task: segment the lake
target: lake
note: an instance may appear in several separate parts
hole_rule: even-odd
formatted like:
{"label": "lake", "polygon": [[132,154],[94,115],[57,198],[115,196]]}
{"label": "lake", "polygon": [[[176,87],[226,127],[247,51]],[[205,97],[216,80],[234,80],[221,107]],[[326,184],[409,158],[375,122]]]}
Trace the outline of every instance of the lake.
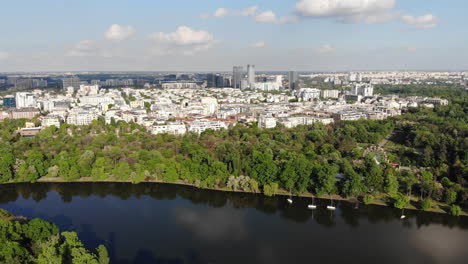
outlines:
{"label": "lake", "polygon": [[101,243],[107,245],[113,264],[162,263],[360,263],[468,263],[468,217],[453,217],[446,215],[405,210],[406,219],[400,220],[401,210],[377,206],[356,205],[345,201],[334,202],[338,210],[333,212],[326,210],[329,200],[316,200],[318,209],[308,210],[309,198],[295,198],[292,205],[288,204],[285,197],[265,197],[261,195],[202,190],[191,187],[165,184],[145,183],[137,185],[122,183],[37,183],[0,185],[0,206],[16,215],[32,218],[38,217],[53,222],[63,231],[76,231],[88,247],[95,247]]}

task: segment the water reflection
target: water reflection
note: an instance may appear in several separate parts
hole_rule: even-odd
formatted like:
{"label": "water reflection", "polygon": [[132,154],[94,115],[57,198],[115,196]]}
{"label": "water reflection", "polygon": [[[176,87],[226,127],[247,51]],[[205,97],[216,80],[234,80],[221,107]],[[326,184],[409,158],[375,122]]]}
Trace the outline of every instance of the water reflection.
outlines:
{"label": "water reflection", "polygon": [[[157,200],[174,200],[178,197],[188,200],[195,205],[204,205],[214,208],[223,208],[229,203],[236,209],[247,208],[254,208],[266,214],[275,214],[279,212],[283,218],[297,222],[308,222],[312,216],[310,210],[305,210],[309,201],[305,198],[295,198],[294,205],[288,205],[282,197],[265,197],[261,195],[201,190],[191,187],[162,184],[142,184],[136,185],[121,183],[38,183],[34,184],[14,184],[0,186],[0,204],[15,202],[20,197],[26,200],[30,198],[37,202],[47,199],[48,192],[56,192],[64,203],[72,203],[74,197],[87,198],[93,196],[104,198],[111,196],[124,200],[132,198],[138,199],[147,196]],[[333,215],[338,215],[348,225],[352,227],[359,227],[359,220],[365,219],[372,223],[387,222],[399,219],[399,211],[391,208],[375,206],[365,206],[361,205],[359,209],[355,209],[355,205],[345,201],[337,202],[338,210],[332,214],[328,211],[321,210],[327,206],[327,200],[317,200],[318,209],[313,220],[324,226],[331,226],[335,224]],[[451,217],[447,215],[414,211],[407,211],[407,217],[416,219],[416,223],[418,227],[430,225],[436,223],[451,227],[468,228],[468,222],[466,218]]]}
{"label": "water reflection", "polygon": [[62,229],[77,231],[88,246],[95,247],[101,243],[105,244],[114,263],[257,263],[352,262],[375,263],[376,256],[380,263],[457,263],[468,258],[464,245],[468,242],[468,217],[455,218],[444,215],[414,211],[406,212],[407,219],[399,220],[401,211],[383,207],[361,205],[356,210],[354,204],[346,202],[337,202],[337,210],[333,212],[325,209],[329,200],[316,200],[317,210],[312,211],[306,208],[311,199],[295,198],[294,204],[288,205],[284,197],[265,197],[260,195],[200,190],[196,188],[163,184],[83,183],[37,184],[0,185],[0,206],[17,214],[31,218],[40,217],[55,223]]}

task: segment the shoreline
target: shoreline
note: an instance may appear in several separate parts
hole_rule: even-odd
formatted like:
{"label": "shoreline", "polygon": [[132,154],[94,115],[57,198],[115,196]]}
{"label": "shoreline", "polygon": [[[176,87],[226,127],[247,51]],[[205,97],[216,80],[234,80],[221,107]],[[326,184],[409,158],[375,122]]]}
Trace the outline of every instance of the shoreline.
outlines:
{"label": "shoreline", "polygon": [[[258,194],[267,197],[263,192],[254,192],[250,191],[234,190],[226,188],[205,188],[199,187],[194,184],[184,182],[180,180],[176,182],[165,182],[161,180],[151,180],[149,181],[143,181],[137,184],[152,183],[161,184],[167,184],[191,187],[203,190],[217,191],[235,193]],[[41,178],[36,181],[36,183],[119,183],[136,184],[131,181],[107,180],[93,180],[89,178],[83,178],[79,180],[71,181],[67,181],[60,178]],[[442,209],[440,206],[449,207],[447,204],[437,203],[438,207],[437,209],[434,208],[430,210],[423,210],[419,209],[411,203],[403,209],[432,213],[445,214],[449,215],[449,213]],[[310,193],[306,193],[302,194],[293,194],[292,197],[326,199],[330,199],[330,196],[316,196]],[[360,201],[355,197],[349,198],[345,198],[339,195],[333,194],[332,197],[334,200],[345,201],[352,203],[358,202],[359,203],[364,203]],[[393,208],[395,208],[383,201],[373,201],[367,205],[372,205]],[[279,189],[278,192],[273,196],[289,196],[290,194],[286,190]],[[0,185],[18,184],[25,183],[32,183],[30,182],[25,181],[21,182],[10,182],[0,183]],[[461,216],[468,216],[468,212],[462,211]],[[419,202],[419,199],[411,199],[411,202]]]}

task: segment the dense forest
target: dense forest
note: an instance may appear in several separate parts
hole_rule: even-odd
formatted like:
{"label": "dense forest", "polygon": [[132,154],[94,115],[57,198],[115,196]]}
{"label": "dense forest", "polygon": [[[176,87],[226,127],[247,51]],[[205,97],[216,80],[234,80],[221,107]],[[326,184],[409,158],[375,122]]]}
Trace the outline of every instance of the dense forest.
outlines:
{"label": "dense forest", "polygon": [[96,249],[91,251],[85,248],[75,232],[64,232],[60,233],[58,228],[53,224],[37,218],[30,220],[20,217],[16,217],[4,210],[0,208],[0,263],[17,264],[35,263],[40,264],[61,264],[65,263],[74,264],[109,264],[108,252],[105,246],[101,245]]}
{"label": "dense forest", "polygon": [[[460,214],[462,208],[468,208],[468,192],[466,185],[468,178],[468,97],[463,88],[445,87],[421,89],[417,86],[400,88],[406,94],[434,94],[433,89],[441,89],[436,93],[451,100],[451,105],[432,108],[413,108],[400,117],[379,121],[366,120],[339,122],[327,126],[320,124],[289,129],[282,127],[271,129],[237,126],[222,131],[206,131],[200,135],[190,134],[181,137],[164,134],[151,135],[142,127],[134,123],[116,122],[106,125],[103,120],[94,121],[91,125],[78,127],[65,124],[59,128],[49,127],[33,138],[20,138],[15,130],[24,124],[25,120],[10,120],[0,123],[0,182],[35,182],[41,178],[74,181],[84,178],[97,181],[109,180],[138,182],[151,181],[178,182],[190,184],[203,188],[222,188],[243,191],[258,192],[273,195],[283,190],[297,194],[308,193],[321,196],[334,194],[344,197],[362,197],[366,203],[378,200],[402,209],[409,204],[409,195],[420,209],[429,209],[444,205],[449,212],[456,215]],[[377,162],[376,153],[367,151],[368,147],[378,145],[385,138],[389,138],[388,159]],[[399,87],[378,87],[382,93],[395,93]],[[408,168],[396,169],[387,162],[400,163]]]}

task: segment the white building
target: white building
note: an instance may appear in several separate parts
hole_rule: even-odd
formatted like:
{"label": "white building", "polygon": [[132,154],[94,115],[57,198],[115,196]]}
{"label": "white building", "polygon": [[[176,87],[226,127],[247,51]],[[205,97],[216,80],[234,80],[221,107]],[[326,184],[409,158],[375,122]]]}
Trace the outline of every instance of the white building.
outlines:
{"label": "white building", "polygon": [[25,92],[17,92],[15,98],[16,104],[16,108],[21,108],[36,107],[36,100],[34,94]]}
{"label": "white building", "polygon": [[351,91],[352,94],[355,95],[360,95],[365,97],[372,96],[373,96],[374,90],[374,89],[373,85],[365,83],[358,83],[354,85]]}
{"label": "white building", "polygon": [[180,122],[172,122],[174,123],[170,123],[163,125],[157,125],[152,127],[151,132],[153,134],[160,134],[164,133],[176,135],[182,135],[186,133],[187,131],[186,125]]}
{"label": "white building", "polygon": [[83,97],[80,97],[79,99],[81,104],[86,105],[91,105],[96,106],[100,104],[114,104],[114,100],[112,98],[105,96],[87,96]]}
{"label": "white building", "polygon": [[322,99],[323,98],[338,98],[339,94],[339,90],[322,90],[320,95]]}
{"label": "white building", "polygon": [[276,82],[263,82],[261,83],[255,83],[254,88],[256,89],[254,90],[269,91],[276,91],[280,90],[281,85]]}
{"label": "white building", "polygon": [[219,108],[218,102],[216,98],[212,97],[204,97],[202,98],[201,99],[201,103],[205,111],[204,115],[212,115],[216,113]]}
{"label": "white building", "polygon": [[316,99],[320,98],[321,91],[319,89],[313,88],[302,88],[298,90],[296,94],[298,98],[300,98],[304,101],[309,101],[312,99]]}
{"label": "white building", "polygon": [[60,120],[61,120],[59,116],[48,115],[48,116],[43,117],[41,121],[41,126],[43,127],[47,127],[54,126],[58,128],[59,128],[61,123]]}
{"label": "white building", "polygon": [[210,129],[214,130],[227,129],[228,127],[225,122],[217,121],[213,121],[204,119],[200,119],[189,123],[188,126],[188,131],[193,132],[199,133],[199,134],[205,131],[206,130]]}
{"label": "white building", "polygon": [[277,121],[275,117],[267,116],[261,116],[258,121],[258,126],[265,129],[272,128],[276,127],[277,123]]}
{"label": "white building", "polygon": [[80,87],[78,91],[78,94],[83,95],[97,95],[99,91],[99,85],[95,84],[97,85],[80,85]]}
{"label": "white building", "polygon": [[78,110],[73,112],[69,114],[66,121],[68,124],[80,126],[85,125],[89,125],[93,120],[97,120],[99,116],[97,113],[91,111],[87,111],[78,109]]}

